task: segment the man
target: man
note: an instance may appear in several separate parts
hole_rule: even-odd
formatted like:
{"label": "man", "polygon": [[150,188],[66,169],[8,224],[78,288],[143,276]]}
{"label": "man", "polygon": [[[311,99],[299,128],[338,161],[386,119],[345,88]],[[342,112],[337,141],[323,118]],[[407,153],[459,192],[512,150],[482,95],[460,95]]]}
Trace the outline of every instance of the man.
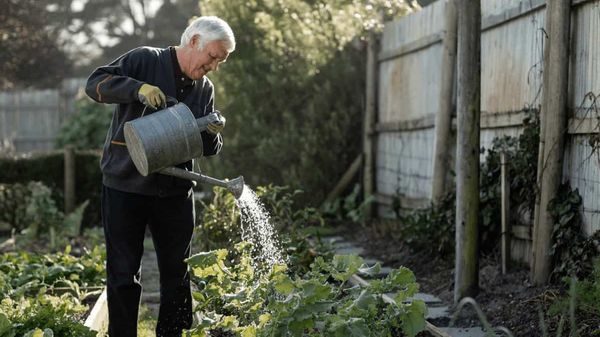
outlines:
{"label": "man", "polygon": [[[85,93],[97,102],[117,104],[107,136],[100,165],[103,174],[102,215],[107,251],[107,286],[109,317],[109,337],[137,336],[137,318],[141,292],[140,276],[144,234],[147,225],[150,229],[156,251],[160,275],[160,306],[156,332],[159,337],[181,336],[182,329],[190,328],[192,321],[192,306],[189,275],[184,261],[189,255],[194,222],[194,208],[192,190],[192,182],[160,174],[140,175],[132,162],[125,145],[123,130],[124,123],[141,116],[146,106],[146,114],[166,105],[168,96],[186,104],[197,118],[214,111],[214,99],[213,85],[205,75],[219,66],[235,48],[235,40],[232,30],[226,22],[216,17],[200,17],[190,23],[182,35],[180,46],[162,49],[147,47],[137,48],[123,55],[108,65],[97,68],[89,77]],[[212,123],[202,135],[204,156],[218,154],[222,145],[220,132],[224,125]],[[192,171],[192,161],[177,166]]]}

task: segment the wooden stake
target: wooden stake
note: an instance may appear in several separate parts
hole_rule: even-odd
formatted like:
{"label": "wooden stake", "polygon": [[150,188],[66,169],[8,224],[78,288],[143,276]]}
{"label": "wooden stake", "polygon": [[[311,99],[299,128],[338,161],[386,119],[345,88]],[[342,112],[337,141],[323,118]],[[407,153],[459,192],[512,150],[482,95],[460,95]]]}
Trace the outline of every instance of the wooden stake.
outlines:
{"label": "wooden stake", "polygon": [[502,243],[501,244],[502,266],[502,274],[506,274],[510,266],[510,261],[511,257],[510,253],[511,237],[512,234],[510,220],[510,186],[507,159],[507,155],[504,151],[500,153],[501,169],[501,207],[502,211],[501,216]]}
{"label": "wooden stake", "polygon": [[457,105],[457,132],[456,199],[456,253],[454,299],[457,304],[463,297],[476,295],[478,291],[479,247],[478,219],[479,215],[479,178],[480,112],[480,62],[481,8],[480,0],[458,0],[458,36],[457,59],[458,78]]}
{"label": "wooden stake", "polygon": [[75,206],[75,173],[75,156],[73,148],[70,146],[64,147],[64,193],[65,213],[69,213],[74,210]]}
{"label": "wooden stake", "polygon": [[541,112],[541,123],[543,130],[543,139],[540,148],[542,152],[541,164],[538,168],[538,185],[540,189],[539,205],[536,215],[533,241],[534,245],[534,258],[532,272],[533,282],[538,285],[545,284],[548,280],[552,266],[549,254],[553,224],[553,220],[548,208],[550,201],[555,198],[562,178],[562,169],[564,142],[567,124],[567,109],[570,20],[570,11],[571,1],[567,0],[547,1],[546,15],[547,29],[549,38],[548,45],[547,61],[544,66],[544,73],[548,73],[544,80],[544,96]]}
{"label": "wooden stake", "polygon": [[[375,190],[374,186],[375,182],[375,154],[374,156],[375,136],[374,132],[376,120],[377,87],[378,75],[378,64],[377,60],[378,42],[378,37],[373,31],[369,35],[367,55],[366,78],[366,107],[364,116],[363,135],[364,172],[363,177],[363,193],[365,201],[370,196],[374,195]],[[372,204],[368,204],[365,212],[368,219],[373,215],[373,209]]]}
{"label": "wooden stake", "polygon": [[325,202],[332,202],[341,195],[348,186],[357,173],[360,171],[361,164],[363,158],[360,154],[352,163],[339,181],[331,192],[326,196]]}
{"label": "wooden stake", "polygon": [[455,79],[457,31],[457,14],[455,0],[447,0],[445,6],[445,32],[443,40],[442,72],[441,77],[441,83],[439,97],[440,105],[437,113],[435,117],[435,145],[433,163],[432,192],[432,199],[434,203],[440,201],[444,196],[446,192],[446,182],[450,156],[449,151],[452,113],[453,105],[453,94]]}

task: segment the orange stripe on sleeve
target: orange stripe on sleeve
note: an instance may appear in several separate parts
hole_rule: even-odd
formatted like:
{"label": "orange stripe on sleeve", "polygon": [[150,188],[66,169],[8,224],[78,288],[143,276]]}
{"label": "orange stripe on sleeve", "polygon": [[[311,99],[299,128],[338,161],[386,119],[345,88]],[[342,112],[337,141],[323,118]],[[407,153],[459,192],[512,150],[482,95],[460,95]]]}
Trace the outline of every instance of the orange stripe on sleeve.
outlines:
{"label": "orange stripe on sleeve", "polygon": [[112,78],[112,75],[108,75],[108,76],[97,84],[96,88],[96,92],[98,97],[98,101],[100,101],[102,100],[99,88],[100,90],[100,85],[111,78]]}

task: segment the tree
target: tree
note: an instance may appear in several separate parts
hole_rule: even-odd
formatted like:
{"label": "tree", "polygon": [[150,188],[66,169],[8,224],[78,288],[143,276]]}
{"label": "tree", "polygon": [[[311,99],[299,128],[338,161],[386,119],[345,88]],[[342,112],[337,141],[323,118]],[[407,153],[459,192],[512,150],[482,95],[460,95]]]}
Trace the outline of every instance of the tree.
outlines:
{"label": "tree", "polygon": [[0,58],[0,88],[7,89],[18,87],[54,87],[71,69],[71,60],[61,48],[58,42],[58,34],[52,29],[48,19],[44,14],[48,2],[36,0],[7,0],[0,3],[0,11]]}
{"label": "tree", "polygon": [[331,1],[287,0],[276,1],[254,0],[208,1],[204,0],[201,9],[203,14],[220,16],[230,23],[237,37],[238,47],[218,73],[210,75],[217,89],[216,107],[224,112],[229,122],[224,134],[225,146],[219,157],[202,164],[216,175],[231,176],[243,174],[250,185],[274,183],[290,185],[311,192],[304,195],[304,201],[317,204],[333,186],[348,166],[361,151],[361,129],[365,88],[365,46],[363,38],[369,28],[381,27],[382,11],[389,19],[409,12],[410,8],[405,2],[342,0]]}
{"label": "tree", "polygon": [[127,51],[137,46],[146,45],[161,47],[178,44],[180,36],[191,17],[199,15],[198,0],[98,0],[82,2],[71,0],[62,1],[54,0],[60,3],[53,5],[51,13],[53,20],[65,36],[78,38],[65,40],[67,47],[81,62],[87,73],[90,64],[93,67],[106,63]]}

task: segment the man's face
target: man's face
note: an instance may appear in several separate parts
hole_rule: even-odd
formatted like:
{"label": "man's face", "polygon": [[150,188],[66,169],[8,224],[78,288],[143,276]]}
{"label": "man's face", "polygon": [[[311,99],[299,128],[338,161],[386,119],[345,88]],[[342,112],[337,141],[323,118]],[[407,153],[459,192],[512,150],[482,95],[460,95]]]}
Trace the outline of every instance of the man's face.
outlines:
{"label": "man's face", "polygon": [[198,50],[199,42],[199,36],[195,36],[190,43],[191,49],[188,66],[186,68],[186,75],[193,80],[198,80],[211,71],[216,71],[221,63],[225,62],[229,54],[223,41],[212,41],[206,44],[202,50]]}

